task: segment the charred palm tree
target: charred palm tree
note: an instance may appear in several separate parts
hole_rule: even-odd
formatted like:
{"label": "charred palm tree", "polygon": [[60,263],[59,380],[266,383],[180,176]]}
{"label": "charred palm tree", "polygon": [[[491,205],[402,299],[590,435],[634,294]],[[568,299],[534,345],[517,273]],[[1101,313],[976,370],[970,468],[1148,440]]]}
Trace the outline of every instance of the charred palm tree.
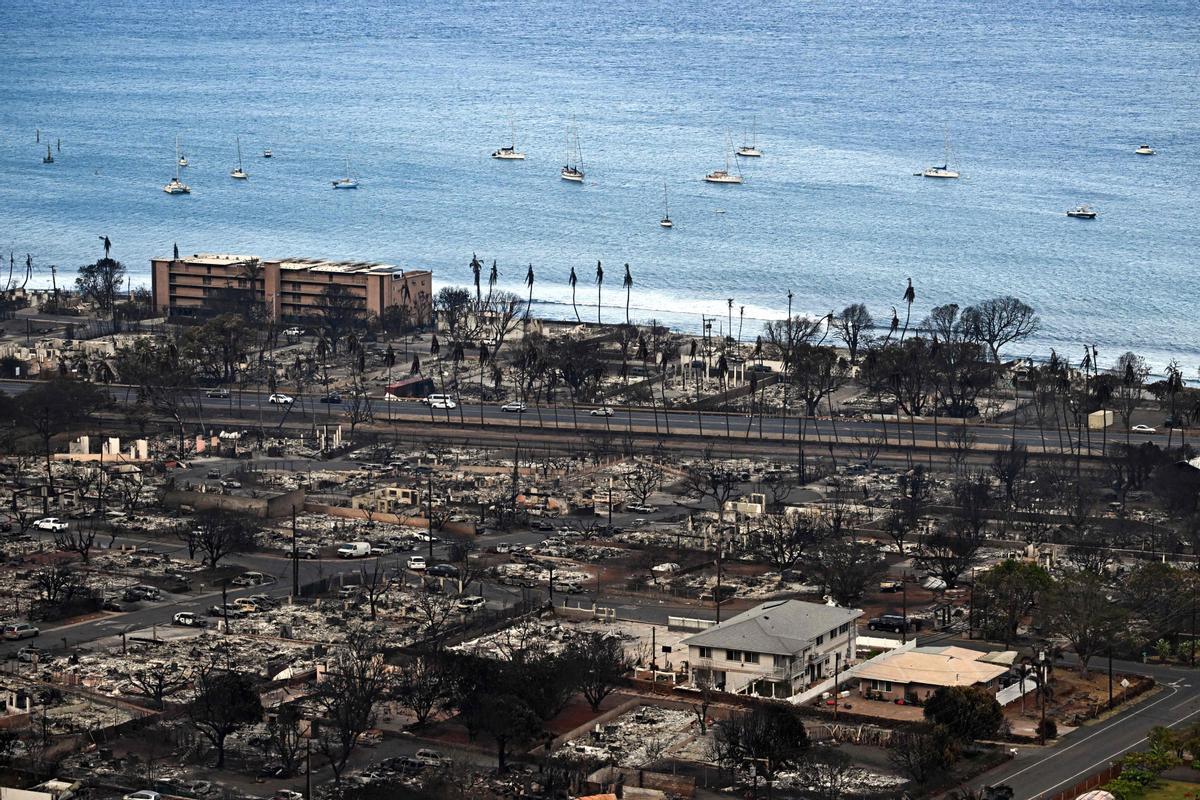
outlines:
{"label": "charred palm tree", "polygon": [[596,268],[597,304],[597,324],[601,325],[602,290],[604,275],[601,261],[598,260]]}
{"label": "charred palm tree", "polygon": [[912,305],[915,300],[915,292],[911,278],[907,278],[907,287],[902,298],[906,304],[906,316],[903,330],[900,336],[900,340],[903,341],[905,335],[908,327],[911,314],[911,309]]}
{"label": "charred palm tree", "polygon": [[498,281],[498,272],[497,261],[493,260],[488,280],[489,286],[489,295],[486,304],[490,305],[491,298]]}
{"label": "charred palm tree", "polygon": [[531,308],[532,294],[535,281],[535,274],[531,263],[529,263],[524,282],[529,290],[527,301],[527,307],[524,319],[526,330],[531,319]]}
{"label": "charred palm tree", "polygon": [[473,274],[473,280],[476,291],[478,305],[481,301],[481,276],[482,264],[474,252],[469,266]]}
{"label": "charred palm tree", "polygon": [[574,268],[572,265],[568,281],[571,289],[572,306],[578,322],[582,323],[578,310],[576,302],[576,294],[577,276]]}
{"label": "charred palm tree", "polygon": [[734,302],[734,298],[727,298],[728,320],[728,327],[726,331],[725,341],[723,344],[722,350],[726,349],[727,342],[733,337],[732,318],[732,311]]}
{"label": "charred palm tree", "polygon": [[626,324],[630,325],[630,300],[631,290],[633,286],[633,279],[631,275],[629,262],[624,264],[625,269],[622,286],[626,291]]}

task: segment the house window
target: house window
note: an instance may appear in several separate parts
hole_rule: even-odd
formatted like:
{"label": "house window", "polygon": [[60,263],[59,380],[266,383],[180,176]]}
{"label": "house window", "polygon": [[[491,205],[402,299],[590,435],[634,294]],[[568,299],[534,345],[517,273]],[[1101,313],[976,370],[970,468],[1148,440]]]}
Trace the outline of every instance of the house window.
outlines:
{"label": "house window", "polygon": [[741,651],[737,650],[726,650],[725,655],[725,660],[730,661],[742,661],[742,655]]}
{"label": "house window", "polygon": [[849,623],[842,625],[838,630],[838,634],[845,634],[849,628]]}
{"label": "house window", "polygon": [[712,659],[712,648],[708,647],[698,647],[698,657],[702,659]]}
{"label": "house window", "polygon": [[819,647],[824,641],[824,635],[819,635],[821,636],[816,637],[814,644]]}
{"label": "house window", "polygon": [[830,640],[831,640],[837,637],[838,633],[839,632],[837,628],[830,630],[829,636]]}
{"label": "house window", "polygon": [[743,654],[745,663],[750,663],[755,664],[759,663],[759,653],[755,652],[746,652]]}
{"label": "house window", "polygon": [[872,680],[872,688],[877,691],[891,692],[893,687],[892,682],[890,681]]}

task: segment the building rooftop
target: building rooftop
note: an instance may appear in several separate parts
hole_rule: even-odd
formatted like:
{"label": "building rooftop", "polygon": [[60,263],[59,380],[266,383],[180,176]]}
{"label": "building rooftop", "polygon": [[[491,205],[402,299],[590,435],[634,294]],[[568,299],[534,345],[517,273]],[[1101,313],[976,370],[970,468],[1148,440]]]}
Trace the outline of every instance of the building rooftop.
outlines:
{"label": "building rooftop", "polygon": [[[262,259],[254,255],[225,254],[217,253],[198,253],[179,258],[181,262],[200,265],[225,266],[253,261],[277,263],[281,271],[303,271],[348,274],[423,274],[430,271],[423,269],[407,269],[397,265],[371,261],[336,260],[315,258],[291,257],[279,259]],[[170,257],[163,257],[159,261],[172,261]]]}
{"label": "building rooftop", "polygon": [[980,683],[986,683],[1007,672],[1009,667],[1002,664],[989,663],[981,658],[986,654],[958,647],[920,647],[909,650],[898,650],[883,654],[855,668],[855,676],[861,679],[887,681],[904,684],[912,683],[930,686],[970,686]]}
{"label": "building rooftop", "polygon": [[851,624],[864,613],[860,610],[836,607],[793,600],[762,604],[733,617],[718,625],[683,639],[681,645],[715,647],[778,654],[796,654],[809,645],[813,639],[847,623]]}

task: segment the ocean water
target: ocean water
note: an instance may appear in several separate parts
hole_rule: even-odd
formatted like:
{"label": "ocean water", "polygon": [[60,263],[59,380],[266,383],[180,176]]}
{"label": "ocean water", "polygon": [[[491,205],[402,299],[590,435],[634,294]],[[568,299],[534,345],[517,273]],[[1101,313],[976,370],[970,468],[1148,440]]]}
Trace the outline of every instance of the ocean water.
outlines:
{"label": "ocean water", "polygon": [[[1200,278],[1197,274],[1200,155],[1200,6],[1191,0],[1055,1],[1027,4],[961,2],[714,2],[699,4],[568,0],[489,2],[289,1],[64,0],[47,4],[0,3],[0,250],[35,255],[35,283],[48,284],[51,263],[64,275],[100,254],[98,236],[107,234],[136,283],[148,282],[148,259],[172,250],[373,259],[433,270],[437,284],[470,284],[470,254],[499,263],[501,286],[523,294],[526,265],[533,264],[540,313],[573,317],[566,275],[577,268],[580,302],[595,304],[594,262],[605,263],[604,319],[624,318],[623,263],[633,269],[632,316],[695,329],[706,312],[726,325],[728,297],[750,337],[763,319],[784,314],[791,289],[795,310],[819,314],[861,300],[885,323],[911,275],[917,291],[914,324],[932,305],[1015,293],[1039,310],[1043,331],[1011,353],[1061,351],[1075,359],[1092,343],[1107,362],[1131,348],[1159,367],[1177,357],[1193,379],[1200,364]],[[723,165],[727,136],[740,144],[754,125],[765,158],[743,161],[744,186],[706,186],[702,174]],[[572,123],[577,130],[588,180],[581,187],[558,179]],[[159,189],[172,175],[176,134],[192,165],[183,171],[192,195],[170,197]],[[912,174],[941,160],[947,138],[962,180],[932,181]],[[498,163],[487,156],[507,139],[510,118],[527,161]],[[357,191],[332,191],[347,158],[362,184]],[[41,165],[37,128],[45,141],[63,141],[54,165]],[[1095,222],[1067,219],[1065,210],[1084,201],[1100,210]],[[235,136],[240,136],[249,182],[234,182]],[[659,228],[665,182],[675,229]],[[1142,141],[1159,149],[1155,158],[1133,155]]]}

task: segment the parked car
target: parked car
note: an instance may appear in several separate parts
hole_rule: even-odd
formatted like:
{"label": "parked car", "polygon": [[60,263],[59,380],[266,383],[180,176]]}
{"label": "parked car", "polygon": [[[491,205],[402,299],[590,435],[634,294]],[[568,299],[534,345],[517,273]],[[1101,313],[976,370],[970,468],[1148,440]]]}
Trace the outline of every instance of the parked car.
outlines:
{"label": "parked car", "polygon": [[66,521],[56,517],[48,517],[37,520],[32,526],[38,530],[57,532],[67,530],[69,526]]}
{"label": "parked car", "polygon": [[459,572],[457,568],[450,564],[441,563],[429,566],[427,570],[427,575],[434,577],[455,578],[459,578]]}
{"label": "parked car", "polygon": [[40,629],[28,623],[11,623],[4,626],[3,631],[3,638],[7,640],[19,640],[37,637],[40,633]]}
{"label": "parked car", "polygon": [[178,612],[173,617],[172,622],[174,625],[188,627],[207,627],[207,621],[202,617],[194,612]]}
{"label": "parked car", "polygon": [[900,633],[911,629],[911,621],[907,620],[905,616],[894,614],[886,614],[879,617],[871,618],[868,623],[868,629],[873,631],[878,630],[885,630]]}
{"label": "parked car", "polygon": [[420,556],[410,556],[407,561],[407,569],[417,571],[425,570],[427,565],[424,557]]}
{"label": "parked car", "polygon": [[460,599],[456,606],[460,612],[469,613],[483,608],[486,602],[484,598],[479,596],[467,596]]}
{"label": "parked car", "polygon": [[22,648],[17,651],[17,660],[23,663],[40,663],[48,661],[52,658],[51,654],[45,649],[30,645]]}
{"label": "parked car", "polygon": [[231,584],[238,586],[256,586],[267,582],[267,576],[260,572],[248,571],[232,579]]}
{"label": "parked car", "polygon": [[207,398],[226,399],[230,397],[230,393],[229,389],[221,387],[222,388],[211,388],[206,390],[205,394]]}
{"label": "parked car", "polygon": [[285,336],[292,337],[299,337],[305,335],[305,329],[298,327],[291,327],[284,330],[283,333]]}
{"label": "parked car", "polygon": [[162,800],[162,795],[156,791],[148,790],[140,790],[124,795],[121,800]]}
{"label": "parked car", "polygon": [[367,542],[352,542],[343,544],[338,547],[336,552],[338,557],[347,559],[352,558],[363,558],[369,556],[371,551],[371,545]]}
{"label": "parked car", "polygon": [[447,410],[451,410],[458,407],[457,401],[451,398],[446,398],[439,400],[433,401],[429,404],[432,409]]}
{"label": "parked car", "polygon": [[596,417],[611,417],[615,413],[612,407],[608,406],[602,406],[590,410],[590,415]]}
{"label": "parked car", "polygon": [[506,403],[500,407],[500,411],[508,413],[522,413],[526,411],[527,407],[525,403],[518,401]]}
{"label": "parked car", "polygon": [[421,748],[415,753],[414,758],[421,763],[429,767],[450,766],[453,762],[450,758],[433,749]]}
{"label": "parked car", "polygon": [[206,473],[206,479],[220,479],[222,476],[220,469],[214,468],[210,468]]}
{"label": "parked car", "polygon": [[232,605],[223,606],[219,605],[214,605],[208,609],[208,616],[217,617],[223,617],[227,616],[230,618],[239,619],[246,616],[245,612]]}
{"label": "parked car", "polygon": [[310,545],[305,545],[296,547],[296,557],[303,559],[320,559],[320,554],[318,548]]}
{"label": "parked car", "polygon": [[280,404],[289,405],[294,402],[294,398],[289,395],[282,393],[273,393],[268,397],[268,402],[272,404]]}
{"label": "parked car", "polygon": [[282,788],[276,789],[273,795],[273,800],[304,800],[304,795],[300,792],[289,789]]}
{"label": "parked car", "polygon": [[1150,434],[1157,433],[1156,428],[1143,424],[1139,424],[1131,427],[1131,432]]}
{"label": "parked car", "polygon": [[342,401],[342,396],[337,392],[330,392],[319,399],[319,402],[329,404],[340,404]]}
{"label": "parked car", "polygon": [[903,582],[899,580],[882,580],[879,584],[879,591],[885,593],[892,593],[900,591],[903,589]]}
{"label": "parked car", "polygon": [[238,489],[242,488],[242,484],[239,481],[231,479],[226,479],[221,481],[221,487],[228,489]]}

